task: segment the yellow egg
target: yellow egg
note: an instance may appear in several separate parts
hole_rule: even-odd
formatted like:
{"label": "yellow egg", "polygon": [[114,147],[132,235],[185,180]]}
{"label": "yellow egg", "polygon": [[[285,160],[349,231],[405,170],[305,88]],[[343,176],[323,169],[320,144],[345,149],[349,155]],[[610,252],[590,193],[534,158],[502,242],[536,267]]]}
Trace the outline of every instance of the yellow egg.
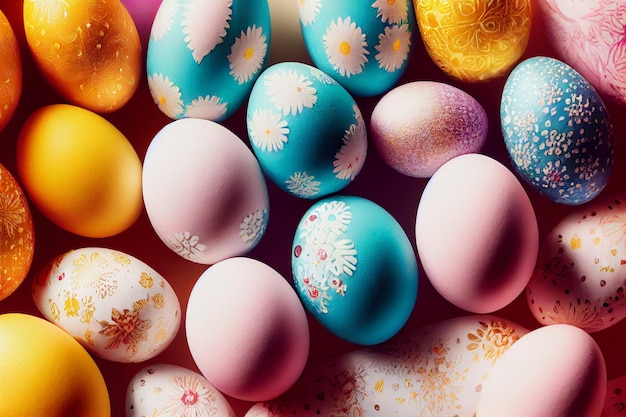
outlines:
{"label": "yellow egg", "polygon": [[415,11],[421,35],[427,51],[436,64],[451,77],[468,82],[486,81],[503,75],[520,59],[528,44],[531,22],[531,0],[414,0]]}
{"label": "yellow egg", "polygon": [[20,52],[18,43],[9,21],[1,10],[0,12],[0,106],[0,130],[1,132],[13,115],[20,99],[22,88],[22,69]]}
{"label": "yellow egg", "polygon": [[34,205],[50,220],[62,228],[79,235],[90,237],[105,237],[117,234],[125,230],[135,222],[143,207],[141,187],[142,166],[139,157],[131,144],[116,127],[98,114],[76,106],[64,104],[56,104],[41,108],[33,113],[25,122],[18,138],[17,149],[18,172],[24,188]]}
{"label": "yellow egg", "polygon": [[33,417],[110,417],[109,395],[102,375],[93,359],[81,345],[68,334],[48,321],[31,315],[19,313],[8,313],[0,315],[0,415],[4,417],[28,416]]}
{"label": "yellow egg", "polygon": [[133,96],[139,84],[142,67],[141,43],[136,27],[130,15],[120,0],[25,0],[23,10],[24,27],[27,43],[40,70],[48,82],[62,95],[72,103],[99,113],[111,112],[120,108]]}
{"label": "yellow egg", "polygon": [[34,236],[33,223],[29,206],[25,196],[20,186],[8,170],[0,163],[0,301],[12,294],[24,280],[29,271],[34,253]]}

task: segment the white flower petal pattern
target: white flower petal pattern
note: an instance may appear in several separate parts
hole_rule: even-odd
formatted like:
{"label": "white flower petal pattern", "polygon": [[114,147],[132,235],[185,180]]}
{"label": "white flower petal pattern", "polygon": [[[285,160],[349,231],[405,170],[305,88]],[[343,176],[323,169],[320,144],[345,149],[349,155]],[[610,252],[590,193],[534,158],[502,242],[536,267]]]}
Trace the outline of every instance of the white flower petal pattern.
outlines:
{"label": "white flower petal pattern", "polygon": [[398,24],[408,19],[408,0],[376,0],[372,5],[372,7],[377,9],[377,16],[385,23],[392,23]]}
{"label": "white flower petal pattern", "polygon": [[349,129],[345,131],[343,139],[343,144],[335,156],[333,163],[334,168],[333,172],[337,178],[347,180],[353,180],[362,168],[365,161],[367,150],[367,136],[365,127],[359,109],[355,107],[355,116],[357,123],[351,125]]}
{"label": "white flower petal pattern", "polygon": [[209,388],[198,378],[187,375],[181,376],[176,375],[172,377],[168,385],[170,393],[170,402],[156,415],[161,415],[175,417],[210,417],[215,415],[219,412],[216,393]]}
{"label": "white flower petal pattern", "polygon": [[285,181],[288,191],[294,195],[301,198],[312,198],[320,192],[319,185],[321,184],[320,181],[315,180],[315,177],[304,172],[296,172],[290,176],[289,180]]}
{"label": "white flower petal pattern", "polygon": [[199,237],[190,233],[188,230],[187,232],[173,234],[168,242],[168,246],[179,255],[184,258],[192,261],[196,260],[199,256],[207,247],[199,242]]}
{"label": "white flower petal pattern", "polygon": [[368,60],[367,56],[368,54],[366,36],[360,28],[348,17],[345,20],[340,17],[336,21],[332,21],[323,37],[324,48],[329,62],[340,75],[348,77],[362,72],[364,67]]}
{"label": "white flower petal pattern", "polygon": [[266,77],[264,83],[267,89],[268,95],[275,107],[285,115],[290,114],[293,116],[303,111],[304,108],[311,108],[317,103],[317,90],[313,87],[310,79],[291,70],[276,70]]}
{"label": "white flower petal pattern", "polygon": [[299,15],[301,23],[305,26],[309,26],[314,23],[320,10],[321,5],[319,0],[300,0],[298,4],[299,8]]}
{"label": "white flower petal pattern", "polygon": [[267,227],[268,215],[267,209],[260,209],[251,213],[244,218],[240,226],[240,232],[239,236],[245,244],[254,247],[260,240],[264,234]]}
{"label": "white flower petal pattern", "polygon": [[176,0],[163,0],[156,14],[152,24],[150,36],[154,41],[158,41],[164,37],[171,29],[173,22],[174,16],[178,8],[178,4]]}
{"label": "white flower petal pattern", "polygon": [[[182,23],[187,46],[192,52],[193,59],[198,63],[218,45],[223,42],[223,39],[227,32],[232,13],[232,0],[218,0],[214,1],[200,0],[191,0],[185,7],[184,19]],[[208,24],[207,19],[211,17],[211,24]]]}
{"label": "white flower petal pattern", "polygon": [[164,114],[173,119],[177,118],[183,112],[183,106],[182,95],[178,86],[177,86],[166,76],[156,73],[148,77],[148,82],[152,97],[159,108]]}
{"label": "white flower petal pattern", "polygon": [[379,64],[379,67],[384,69],[389,72],[395,71],[401,68],[403,64],[407,59],[409,54],[411,42],[411,35],[407,23],[401,26],[393,25],[390,27],[385,27],[384,33],[379,35],[379,43],[374,47],[378,52],[375,57]]}
{"label": "white flower petal pattern", "polygon": [[261,69],[267,53],[267,46],[266,37],[262,32],[262,27],[253,26],[247,28],[245,33],[243,30],[231,48],[231,53],[228,57],[230,69],[230,73],[240,85],[253,79],[254,75]]}
{"label": "white flower petal pattern", "polygon": [[214,121],[218,121],[222,120],[228,109],[228,103],[224,102],[220,97],[206,95],[208,96],[195,98],[186,108],[185,116],[191,118],[200,118]]}
{"label": "white flower petal pattern", "polygon": [[288,141],[289,128],[286,121],[282,120],[280,115],[265,109],[258,109],[253,112],[252,116],[248,121],[248,129],[253,145],[261,150],[270,152],[282,150],[284,146]]}

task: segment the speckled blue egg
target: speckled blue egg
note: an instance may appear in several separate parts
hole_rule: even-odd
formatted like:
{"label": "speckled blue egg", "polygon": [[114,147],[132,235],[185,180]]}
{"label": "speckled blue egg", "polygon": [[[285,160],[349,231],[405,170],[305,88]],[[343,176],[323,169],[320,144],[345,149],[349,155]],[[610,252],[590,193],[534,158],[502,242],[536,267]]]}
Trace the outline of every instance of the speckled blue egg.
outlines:
{"label": "speckled blue egg", "polygon": [[367,134],[362,115],[353,97],[331,77],[313,66],[294,62],[283,62],[271,66],[261,73],[250,94],[247,110],[247,129],[252,149],[265,173],[278,187],[296,197],[308,199],[316,199],[343,189],[355,178],[362,168],[367,152]]}
{"label": "speckled blue egg", "polygon": [[582,204],[595,198],[606,186],[613,168],[614,136],[607,111],[598,93],[581,75],[568,65],[553,58],[539,56],[522,61],[512,72],[506,81],[501,102],[501,125],[505,143],[515,169],[535,190],[556,203],[572,205]]}
{"label": "speckled blue egg", "polygon": [[254,82],[262,70],[269,50],[270,30],[269,6],[266,0],[247,1],[241,0],[164,0],[157,11],[152,27],[148,43],[146,68],[150,91],[155,102],[163,113],[173,119],[189,117],[220,121],[228,117],[244,104]]}
{"label": "speckled blue egg", "polygon": [[316,66],[336,79],[351,93],[358,96],[372,96],[386,92],[396,84],[406,69],[414,41],[414,34],[416,26],[412,0],[379,0],[357,1],[317,0],[300,0],[299,5],[299,13],[302,32],[306,47],[312,60]]}
{"label": "speckled blue egg", "polygon": [[404,326],[412,311],[416,300],[418,287],[418,272],[416,258],[413,248],[404,230],[391,214],[372,201],[356,196],[333,196],[315,202],[303,216],[296,230],[292,248],[292,270],[296,291],[307,309],[328,331],[345,340],[362,345],[373,345],[391,338]]}

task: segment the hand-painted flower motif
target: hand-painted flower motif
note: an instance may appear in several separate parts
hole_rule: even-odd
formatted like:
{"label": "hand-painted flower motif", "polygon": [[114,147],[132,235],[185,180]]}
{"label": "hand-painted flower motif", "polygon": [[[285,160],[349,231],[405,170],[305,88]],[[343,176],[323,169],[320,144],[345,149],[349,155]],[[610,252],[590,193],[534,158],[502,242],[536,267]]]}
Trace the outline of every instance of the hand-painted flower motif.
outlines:
{"label": "hand-painted flower motif", "polygon": [[0,236],[13,237],[15,233],[26,219],[27,214],[25,208],[22,204],[20,197],[17,193],[0,193]]}
{"label": "hand-painted flower motif", "polygon": [[182,233],[177,233],[170,238],[169,244],[170,248],[184,258],[190,260],[192,260],[198,257],[199,253],[205,250],[206,246],[200,243],[199,237],[190,233],[189,231]]}
{"label": "hand-painted flower motif", "polygon": [[178,8],[178,4],[176,0],[163,0],[161,5],[154,19],[152,26],[150,35],[153,41],[160,41],[172,28],[174,15],[176,14]]}
{"label": "hand-painted flower motif", "polygon": [[372,7],[377,9],[377,16],[384,22],[398,24],[407,20],[408,16],[408,7],[407,0],[376,0],[372,5]]}
{"label": "hand-painted flower motif", "polygon": [[[192,52],[194,60],[198,63],[218,45],[222,43],[229,27],[229,23],[232,13],[232,0],[225,0],[209,2],[205,0],[191,0],[185,7],[184,19],[182,23],[187,46]],[[212,16],[216,19],[211,24],[207,24],[206,16]]]}
{"label": "hand-painted flower motif", "polygon": [[154,283],[154,281],[151,275],[145,272],[142,272],[140,276],[139,282],[142,287],[147,289],[152,287]]}
{"label": "hand-painted flower motif", "polygon": [[583,301],[579,300],[561,302],[561,300],[556,300],[551,310],[542,311],[545,315],[545,322],[550,324],[559,323],[565,323],[585,329],[589,329],[598,328],[604,324],[604,320],[597,308],[591,304],[588,300]]}
{"label": "hand-painted flower motif", "polygon": [[315,180],[315,177],[310,175],[305,172],[296,172],[290,176],[290,177],[285,183],[288,191],[294,195],[303,198],[311,198],[318,194],[319,192],[320,181]]}
{"label": "hand-painted flower motif", "polygon": [[483,360],[489,360],[495,363],[513,343],[519,340],[520,336],[513,327],[509,326],[506,322],[493,320],[488,322],[484,321],[479,321],[480,327],[473,333],[468,333],[469,342],[467,346],[467,351],[473,351],[479,348],[483,351]]}
{"label": "hand-painted flower motif", "polygon": [[245,243],[253,247],[257,244],[265,232],[267,225],[268,217],[268,213],[267,209],[259,209],[252,213],[251,213],[244,218],[240,226],[240,231],[239,236],[243,241]]}
{"label": "hand-painted flower motif", "polygon": [[118,286],[114,271],[105,257],[101,256],[99,252],[95,251],[88,255],[84,253],[79,257],[73,261],[73,269],[70,277],[73,288],[93,289],[101,300],[113,295]]}
{"label": "hand-painted flower motif", "polygon": [[163,415],[173,417],[211,417],[217,414],[219,411],[216,407],[217,398],[214,392],[203,384],[199,379],[189,375],[173,376],[168,386],[170,397],[169,404],[159,411],[157,416]]}
{"label": "hand-painted flower motif", "polygon": [[603,236],[608,238],[611,246],[622,250],[623,256],[626,256],[626,215],[622,213],[617,213],[610,216],[603,217],[600,222],[602,229]]}
{"label": "hand-painted flower motif", "polygon": [[368,59],[366,55],[368,54],[366,37],[361,28],[356,26],[356,23],[352,21],[350,17],[343,19],[340,17],[329,25],[323,38],[324,46],[328,60],[336,71],[342,76],[350,77],[352,75],[361,73]]}
{"label": "hand-painted flower motif", "polygon": [[153,99],[161,111],[167,116],[171,118],[176,118],[183,112],[183,106],[182,95],[180,90],[168,77],[155,73],[148,77],[148,83]]}
{"label": "hand-painted flower motif", "polygon": [[231,48],[231,53],[228,58],[230,69],[230,73],[236,80],[239,84],[243,84],[253,79],[254,75],[258,73],[262,66],[266,56],[267,50],[267,46],[266,37],[263,33],[262,27],[258,27],[254,26],[246,28],[246,32],[242,31],[240,35],[235,41]]}
{"label": "hand-painted flower motif", "polygon": [[102,328],[99,333],[110,338],[104,349],[117,349],[122,345],[126,346],[125,356],[129,359],[136,355],[138,349],[137,345],[142,341],[146,341],[148,336],[147,330],[152,327],[152,320],[141,320],[141,310],[133,310],[125,309],[121,312],[113,308],[111,314],[111,323],[105,320],[99,321]]}
{"label": "hand-painted flower motif", "polygon": [[270,73],[265,79],[265,84],[269,98],[276,108],[285,115],[291,114],[293,116],[302,112],[304,108],[311,108],[317,103],[317,92],[312,83],[307,77],[292,70],[281,70]]}
{"label": "hand-painted flower motif", "polygon": [[224,102],[220,97],[207,95],[208,96],[200,97],[191,101],[191,103],[186,106],[185,115],[186,117],[207,119],[205,120],[219,121],[223,119],[228,109],[228,103]]}
{"label": "hand-painted flower motif", "polygon": [[337,153],[333,162],[334,169],[333,170],[337,178],[352,181],[361,170],[365,161],[367,150],[367,134],[359,108],[354,106],[356,123],[351,125],[349,129],[345,131],[343,139],[343,145]]}
{"label": "hand-painted flower motif", "polygon": [[250,137],[254,146],[262,151],[272,152],[282,150],[284,145],[288,140],[289,129],[286,121],[281,119],[281,115],[266,109],[256,109],[248,121],[248,129]]}
{"label": "hand-painted flower motif", "polygon": [[314,23],[320,10],[321,5],[319,0],[300,0],[298,3],[300,20],[302,25],[309,26]]}
{"label": "hand-painted flower motif", "polygon": [[389,27],[385,27],[384,32],[379,35],[379,43],[374,47],[378,52],[375,57],[379,64],[379,67],[391,72],[401,69],[408,58],[411,45],[411,32],[407,23],[399,26],[395,25]]}

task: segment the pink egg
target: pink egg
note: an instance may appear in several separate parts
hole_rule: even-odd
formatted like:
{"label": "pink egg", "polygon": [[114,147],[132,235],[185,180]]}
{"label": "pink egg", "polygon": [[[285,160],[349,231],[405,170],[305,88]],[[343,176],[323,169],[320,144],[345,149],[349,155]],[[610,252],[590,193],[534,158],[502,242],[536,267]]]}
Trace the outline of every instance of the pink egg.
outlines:
{"label": "pink egg", "polygon": [[249,401],[265,401],[280,395],[292,386],[302,373],[308,357],[309,343],[309,331],[306,313],[295,292],[283,276],[266,264],[249,258],[237,257],[222,261],[208,268],[199,278],[190,294],[186,314],[186,333],[190,352],[200,371],[218,390],[232,397]]}
{"label": "pink egg", "polygon": [[538,246],[538,225],[532,205],[524,189],[512,172],[499,162],[482,154],[468,154],[453,158],[436,171],[427,184],[418,206],[415,229],[418,254],[428,278],[438,292],[451,303],[463,309],[477,313],[489,313],[504,307],[514,300],[523,290],[531,276],[537,256]]}
{"label": "pink egg", "polygon": [[608,380],[606,394],[602,414],[603,417],[623,417],[626,411],[626,375],[622,375]]}

